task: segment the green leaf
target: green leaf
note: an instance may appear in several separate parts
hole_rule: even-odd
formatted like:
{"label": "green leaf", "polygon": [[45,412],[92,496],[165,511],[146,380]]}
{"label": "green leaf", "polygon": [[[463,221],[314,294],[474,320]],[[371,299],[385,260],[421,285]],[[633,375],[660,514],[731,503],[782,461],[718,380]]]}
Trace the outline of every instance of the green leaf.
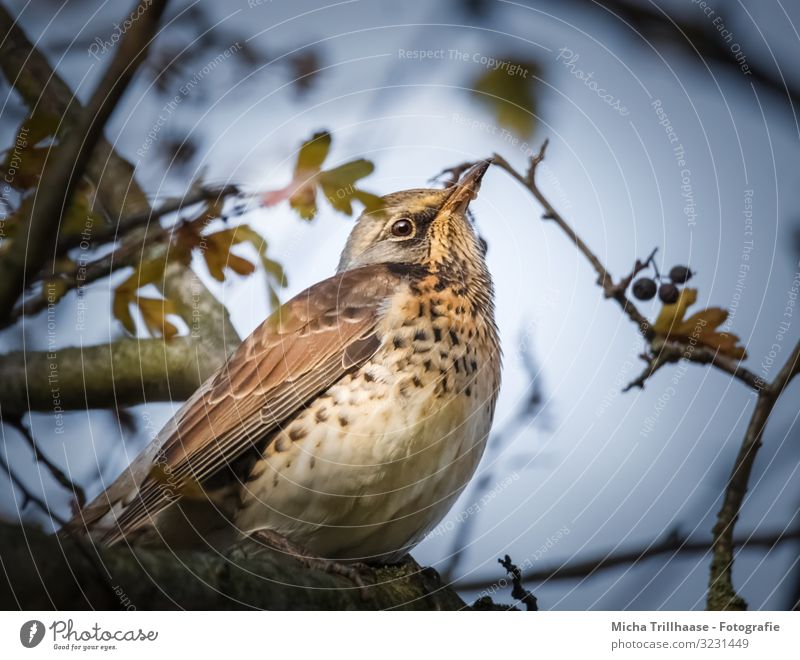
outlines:
{"label": "green leaf", "polygon": [[315,216],[317,212],[316,193],[315,182],[307,182],[296,190],[289,198],[290,207],[297,212],[300,217],[305,220],[312,220]]}
{"label": "green leaf", "polygon": [[322,166],[329,153],[332,140],[331,134],[326,131],[319,131],[300,147],[297,162],[291,183],[283,188],[262,193],[261,201],[264,206],[272,206],[288,199],[289,205],[303,220],[312,220],[318,212],[317,189],[320,188],[335,210],[349,215],[353,214],[352,200],[366,201],[374,208],[378,208],[377,196],[357,190],[356,182],[372,173],[374,169],[373,163],[365,159],[357,159],[323,171]]}
{"label": "green leaf", "polygon": [[323,163],[327,157],[329,152],[332,140],[330,133],[326,131],[321,131],[314,134],[311,139],[305,142],[300,148],[295,169],[295,178],[307,177],[320,171]]}
{"label": "green leaf", "polygon": [[364,159],[359,159],[320,173],[318,177],[319,183],[323,193],[333,208],[347,215],[352,215],[353,211],[351,201],[354,197],[356,191],[355,182],[360,179],[366,177],[374,171],[374,166],[371,162]]}
{"label": "green leaf", "polygon": [[488,70],[476,78],[471,86],[476,99],[493,113],[498,124],[524,139],[530,137],[535,126],[536,106],[536,98],[534,92],[534,85],[538,68],[535,63],[508,58],[497,62],[507,63],[507,66]]}

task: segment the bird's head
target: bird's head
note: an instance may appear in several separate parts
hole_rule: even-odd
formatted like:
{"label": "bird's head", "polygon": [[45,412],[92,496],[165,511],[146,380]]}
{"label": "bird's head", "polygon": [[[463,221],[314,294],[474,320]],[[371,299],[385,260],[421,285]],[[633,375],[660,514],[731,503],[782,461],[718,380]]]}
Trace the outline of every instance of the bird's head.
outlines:
{"label": "bird's head", "polygon": [[422,265],[434,270],[446,264],[483,264],[483,249],[467,215],[468,204],[477,196],[481,180],[492,161],[486,160],[471,167],[456,184],[446,189],[414,189],[393,193],[382,197],[383,204],[379,210],[363,213],[358,220],[342,253],[338,269],[340,272],[362,266],[380,263]]}

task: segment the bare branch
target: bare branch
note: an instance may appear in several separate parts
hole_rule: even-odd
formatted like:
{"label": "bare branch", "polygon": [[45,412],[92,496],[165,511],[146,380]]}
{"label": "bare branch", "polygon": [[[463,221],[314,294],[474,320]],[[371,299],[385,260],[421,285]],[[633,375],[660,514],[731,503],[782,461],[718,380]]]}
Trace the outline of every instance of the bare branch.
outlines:
{"label": "bare branch", "polygon": [[555,209],[539,188],[536,182],[536,172],[539,165],[544,159],[549,140],[545,140],[538,154],[531,159],[529,169],[525,177],[521,174],[501,156],[496,153],[493,157],[494,163],[503,169],[530,191],[540,204],[544,211],[542,219],[554,221],[559,227],[570,239],[590,263],[597,274],[597,283],[604,289],[604,295],[617,301],[625,313],[637,326],[641,334],[649,341],[654,338],[655,334],[650,323],[627,297],[625,293],[625,288],[615,284],[611,275],[600,260],[574,230]]}
{"label": "bare branch", "polygon": [[522,574],[520,570],[512,561],[509,555],[506,554],[503,559],[498,559],[498,561],[512,578],[512,597],[517,601],[523,603],[528,611],[538,611],[538,603],[536,597],[529,591],[524,588],[522,584]]}
{"label": "bare branch", "polygon": [[23,510],[28,503],[32,503],[50,518],[55,521],[61,526],[65,525],[67,521],[62,518],[42,499],[30,491],[24,483],[12,470],[4,457],[0,454],[0,467],[7,475],[16,489],[18,489],[23,496]]}
{"label": "bare branch", "polygon": [[[629,383],[621,390],[623,393],[635,388],[643,389],[646,381],[657,371],[663,366],[673,360],[669,360],[666,355],[664,350],[654,354],[649,354],[645,353],[640,356],[648,363],[641,374]],[[676,360],[681,358],[676,358]]]}
{"label": "bare branch", "polygon": [[800,343],[798,343],[785,364],[772,382],[760,390],[753,413],[726,486],[723,504],[717,516],[717,521],[713,529],[713,556],[710,573],[707,610],[744,610],[748,605],[736,592],[732,583],[732,572],[734,541],[733,534],[747,491],[749,480],[757,452],[761,445],[763,433],[771,413],[783,391],[800,369]]}
{"label": "bare branch", "polygon": [[[610,551],[579,561],[538,569],[523,576],[523,583],[534,584],[558,580],[592,577],[599,572],[613,568],[631,565],[663,555],[696,554],[704,554],[712,551],[709,542],[688,540],[676,533],[671,533],[662,539],[629,551],[617,552]],[[742,535],[733,540],[733,546],[745,549],[759,548],[770,549],[781,543],[800,540],[800,529],[792,531]],[[479,580],[457,582],[452,586],[461,591],[479,591],[496,586],[496,581]]]}
{"label": "bare branch", "polygon": [[496,154],[493,157],[494,163],[503,169],[530,191],[544,209],[543,219],[554,221],[570,239],[591,264],[598,276],[597,283],[603,288],[605,297],[616,300],[624,312],[637,326],[641,334],[651,345],[654,355],[658,355],[658,364],[644,379],[638,378],[625,389],[641,386],[646,378],[665,363],[676,362],[681,359],[702,364],[710,364],[735,377],[758,392],[764,384],[763,380],[742,366],[739,361],[731,359],[706,346],[688,346],[674,340],[665,341],[657,336],[650,322],[641,313],[625,293],[630,282],[646,265],[652,259],[653,253],[644,261],[637,260],[631,273],[616,283],[604,265],[575,231],[554,208],[538,187],[535,179],[538,166],[544,159],[548,141],[545,140],[538,154],[531,158],[530,167],[524,176],[502,157]]}
{"label": "bare branch", "polygon": [[697,344],[691,347],[675,340],[665,340],[658,338],[651,343],[652,354],[645,354],[644,358],[648,363],[643,373],[626,386],[623,391],[627,391],[635,387],[643,388],[646,380],[665,364],[674,363],[684,360],[700,364],[709,364],[733,376],[758,393],[764,386],[765,381],[742,365],[740,361],[726,356],[711,347]]}
{"label": "bare branch", "polygon": [[[21,419],[10,419],[6,418],[3,420],[9,423],[17,429],[33,452],[35,460],[43,464],[58,483],[66,490],[73,494],[79,507],[82,509],[86,502],[86,497],[83,488],[74,482],[40,450],[30,431],[24,424]],[[0,418],[3,414],[0,410]]]}

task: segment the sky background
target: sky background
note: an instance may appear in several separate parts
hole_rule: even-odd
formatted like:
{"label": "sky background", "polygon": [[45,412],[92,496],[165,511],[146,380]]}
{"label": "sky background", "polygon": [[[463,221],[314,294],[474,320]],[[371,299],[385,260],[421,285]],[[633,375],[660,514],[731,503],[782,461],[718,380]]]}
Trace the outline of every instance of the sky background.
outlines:
{"label": "sky background", "polygon": [[[424,185],[444,168],[498,152],[520,169],[545,137],[551,140],[540,182],[545,193],[617,278],[656,246],[658,266],[691,265],[700,297],[693,310],[715,305],[733,311],[729,327],[748,348],[747,368],[770,380],[800,337],[800,317],[783,318],[800,255],[795,240],[800,207],[798,123],[788,98],[756,86],[743,72],[685,55],[676,42],[648,42],[622,21],[579,2],[361,2],[235,1],[201,4],[222,40],[176,79],[179,86],[236,41],[267,54],[263,61],[243,72],[234,55],[220,62],[169,115],[154,147],[136,155],[173,94],[156,95],[149,76],[139,76],[105,131],[110,141],[137,166],[138,180],[154,200],[180,194],[201,170],[207,182],[240,184],[252,191],[278,188],[289,182],[298,144],[323,127],[333,133],[332,164],[366,157],[377,166],[362,187],[378,194]],[[540,210],[530,194],[497,167],[488,172],[472,210],[488,247],[505,359],[495,428],[507,429],[502,446],[490,449],[479,471],[490,471],[490,499],[468,488],[442,526],[412,553],[420,563],[444,568],[465,514],[471,526],[469,544],[453,576],[464,581],[502,577],[496,558],[509,553],[518,564],[535,559],[535,569],[645,545],[677,528],[694,540],[707,540],[755,398],[742,384],[719,371],[697,366],[663,368],[642,391],[620,392],[641,371],[643,343],[635,326],[603,295],[587,262],[553,224],[539,221]],[[680,609],[704,607],[709,556],[663,556],[586,579],[533,585],[544,609]],[[738,528],[740,534],[796,529],[800,496],[799,383],[792,384],[770,419]],[[69,413],[64,435],[54,435],[52,417],[35,414],[32,425],[43,447],[95,493],[98,459],[108,481],[126,466],[148,438],[145,419],[160,427],[175,407],[151,403],[132,410],[140,430],[122,433],[107,413]],[[61,74],[84,100],[105,63],[90,56],[86,46],[131,10],[128,2],[9,4]],[[325,206],[313,223],[303,223],[285,206],[255,210],[245,218],[269,240],[269,254],[284,263],[290,280],[283,300],[332,273],[353,221]],[[770,67],[798,86],[800,9],[789,2],[710,2],[748,61]],[[536,100],[535,133],[515,144],[502,134],[495,117],[468,89],[486,69],[475,56],[532,60],[539,68],[529,74]],[[798,580],[797,544],[785,543],[770,551],[746,550],[735,559],[734,583],[753,608],[785,608]],[[228,307],[242,337],[252,331],[269,312],[264,282],[257,276],[216,283],[198,261],[196,270]],[[61,304],[58,339],[62,346],[102,343],[123,333],[110,314],[108,281],[86,293],[92,324],[78,334],[70,298]],[[5,450],[24,478],[66,513],[67,499],[37,467],[15,432],[5,429]],[[307,93],[300,96],[285,61],[306,47],[319,51],[322,68]],[[189,165],[171,164],[156,154],[155,145],[171,134],[190,135],[199,147]],[[544,401],[538,416],[518,424],[515,415],[534,387],[522,361],[526,349],[535,357]],[[5,146],[11,145],[23,106],[5,87],[0,121]],[[659,101],[686,155],[687,182],[655,108]],[[629,111],[621,114],[576,77],[575,70],[588,72]],[[675,19],[705,21],[695,2],[658,2]],[[47,347],[40,319],[26,319],[24,337],[29,351]],[[15,518],[20,501],[0,475],[0,513]],[[177,21],[174,42],[194,47],[198,26]],[[0,334],[0,350],[18,349],[23,335],[14,329]],[[445,57],[422,61],[406,58],[404,51],[444,49]],[[749,269],[737,288],[741,264],[752,239]],[[660,306],[641,302],[640,310],[653,319]],[[748,234],[744,210],[752,202],[752,234]],[[779,362],[769,370],[762,366],[773,349]],[[782,319],[791,322],[786,334],[776,339]],[[485,6],[481,14],[468,11],[466,5]]]}

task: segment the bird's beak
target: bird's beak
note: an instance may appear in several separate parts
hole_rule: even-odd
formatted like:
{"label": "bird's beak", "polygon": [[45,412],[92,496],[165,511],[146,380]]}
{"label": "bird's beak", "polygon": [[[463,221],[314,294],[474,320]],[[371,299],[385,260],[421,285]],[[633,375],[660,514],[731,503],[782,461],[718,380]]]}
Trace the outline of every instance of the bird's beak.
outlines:
{"label": "bird's beak", "polygon": [[451,214],[461,214],[465,213],[471,201],[476,198],[479,190],[481,181],[492,162],[492,159],[486,159],[472,166],[452,188],[452,191],[441,208],[439,213],[449,212]]}

